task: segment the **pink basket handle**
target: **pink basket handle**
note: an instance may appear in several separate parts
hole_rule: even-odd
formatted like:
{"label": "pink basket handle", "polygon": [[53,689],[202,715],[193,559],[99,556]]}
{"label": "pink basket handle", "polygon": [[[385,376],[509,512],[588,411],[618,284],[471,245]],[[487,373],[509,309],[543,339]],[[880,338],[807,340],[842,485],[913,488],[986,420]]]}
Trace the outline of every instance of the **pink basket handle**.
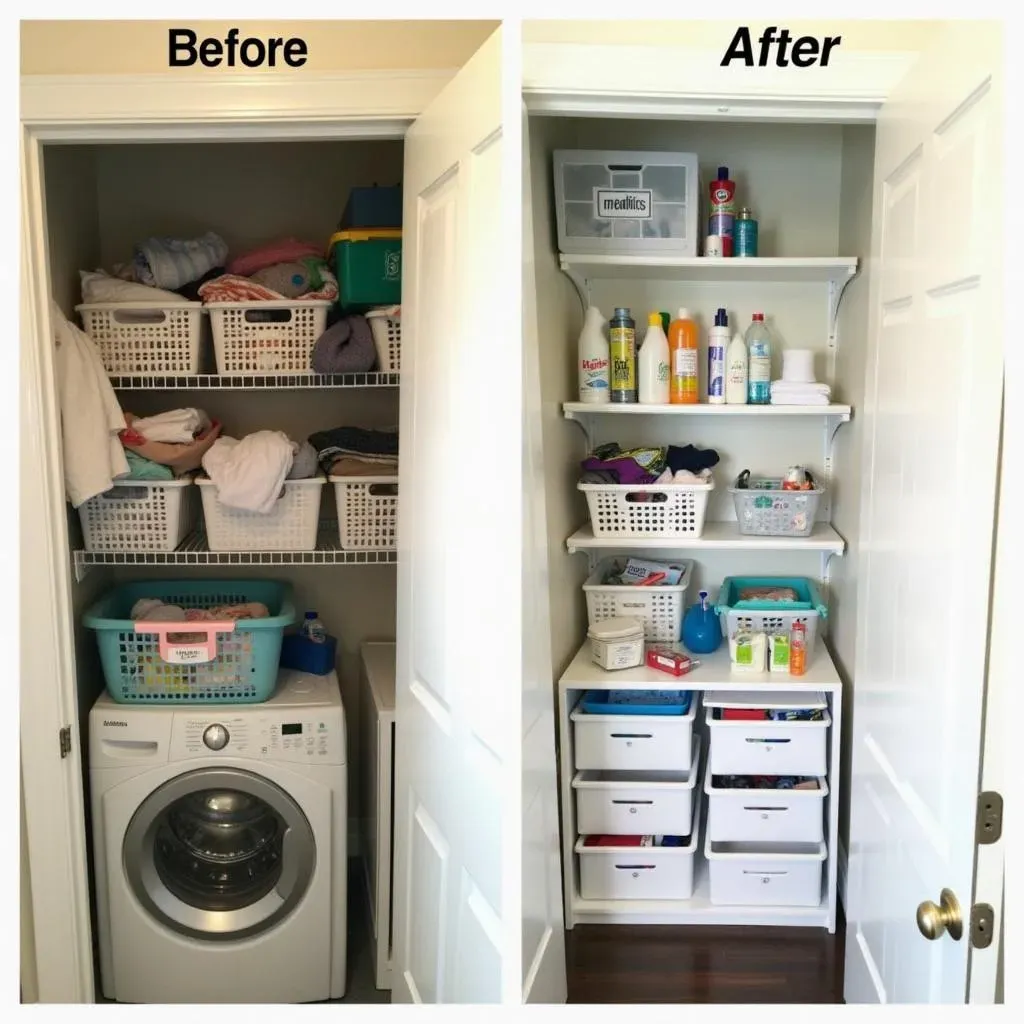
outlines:
{"label": "pink basket handle", "polygon": [[[236,625],[234,620],[207,622],[151,622],[143,621],[134,623],[134,629],[137,634],[157,634],[159,638],[159,655],[162,660],[170,664],[195,664],[213,661],[217,655],[217,635],[234,632]],[[204,636],[203,641],[184,643],[171,642],[169,634],[200,634]]]}

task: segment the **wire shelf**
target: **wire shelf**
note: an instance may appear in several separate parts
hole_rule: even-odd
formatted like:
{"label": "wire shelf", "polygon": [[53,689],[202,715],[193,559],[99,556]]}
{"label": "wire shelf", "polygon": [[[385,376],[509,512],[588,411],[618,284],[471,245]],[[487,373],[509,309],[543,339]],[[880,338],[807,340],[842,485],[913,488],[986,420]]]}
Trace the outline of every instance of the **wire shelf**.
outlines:
{"label": "wire shelf", "polygon": [[79,583],[93,566],[282,566],[286,565],[305,566],[353,564],[381,565],[397,563],[397,552],[393,550],[345,550],[340,547],[338,524],[332,521],[320,521],[316,549],[311,551],[210,552],[206,537],[202,531],[193,532],[172,552],[92,551],[75,550],[74,555],[75,578]]}
{"label": "wire shelf", "polygon": [[310,374],[252,374],[150,375],[110,375],[111,386],[116,390],[297,390],[343,388],[393,388],[399,386],[399,374],[371,372],[328,375]]}

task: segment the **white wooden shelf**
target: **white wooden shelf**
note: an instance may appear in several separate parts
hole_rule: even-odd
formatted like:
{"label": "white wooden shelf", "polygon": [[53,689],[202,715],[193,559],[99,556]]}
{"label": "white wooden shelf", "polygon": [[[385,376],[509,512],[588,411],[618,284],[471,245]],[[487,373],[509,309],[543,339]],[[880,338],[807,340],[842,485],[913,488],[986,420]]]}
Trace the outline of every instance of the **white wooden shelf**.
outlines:
{"label": "white wooden shelf", "polygon": [[328,520],[320,523],[316,549],[311,551],[266,551],[210,552],[205,534],[200,531],[193,532],[172,552],[104,551],[90,551],[78,550],[74,551],[74,567],[76,580],[80,582],[93,566],[309,566],[355,564],[396,564],[398,553],[394,550],[345,550],[340,547],[338,524]]}
{"label": "white wooden shelf", "polygon": [[713,405],[702,403],[687,405],[679,404],[661,405],[632,403],[628,404],[607,403],[602,405],[577,402],[567,402],[562,404],[565,419],[576,420],[586,416],[638,416],[642,415],[671,416],[754,417],[780,418],[784,417],[833,418],[841,422],[849,421],[853,408],[849,405],[835,404],[814,406],[778,405]]}
{"label": "white wooden shelf", "polygon": [[700,538],[663,538],[595,537],[590,522],[583,526],[565,541],[569,552],[600,550],[620,552],[630,551],[731,550],[752,550],[802,552],[825,552],[831,554],[843,554],[846,544],[844,539],[831,525],[820,523],[815,525],[810,536],[805,538],[753,536],[740,534],[736,521],[706,522]]}
{"label": "white wooden shelf", "polygon": [[[727,643],[724,639],[722,645],[714,654],[695,655],[702,663],[685,676],[677,677],[643,665],[636,668],[610,671],[603,669],[592,661],[588,642],[583,644],[559,681],[561,690],[612,689],[665,689],[745,691],[767,686],[788,691],[802,691],[839,690],[843,684],[825,644],[819,641],[808,658],[807,669],[803,676],[793,676],[788,673],[746,673],[733,671]],[[673,644],[674,649],[686,651],[682,644]]]}
{"label": "white wooden shelf", "polygon": [[266,373],[176,375],[154,374],[123,374],[110,376],[111,385],[116,390],[295,390],[353,388],[394,388],[399,386],[399,374],[370,372],[327,375],[311,374]]}
{"label": "white wooden shelf", "polygon": [[618,280],[633,279],[662,279],[719,282],[799,283],[804,282],[842,282],[854,276],[858,265],[857,257],[812,257],[802,258],[780,257],[725,258],[711,257],[677,257],[654,255],[590,255],[560,254],[561,270],[577,280],[604,279]]}

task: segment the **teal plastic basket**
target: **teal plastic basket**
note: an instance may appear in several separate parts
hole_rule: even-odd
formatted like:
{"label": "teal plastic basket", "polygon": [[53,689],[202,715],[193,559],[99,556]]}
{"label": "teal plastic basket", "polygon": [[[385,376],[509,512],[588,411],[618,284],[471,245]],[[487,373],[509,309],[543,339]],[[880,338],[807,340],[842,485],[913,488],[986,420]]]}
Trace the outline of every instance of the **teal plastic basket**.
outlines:
{"label": "teal plastic basket", "polygon": [[[117,703],[148,704],[211,703],[259,703],[271,697],[277,680],[283,631],[297,620],[291,586],[281,582],[257,580],[142,581],[118,586],[93,605],[82,619],[85,627],[95,630],[108,693]],[[175,623],[170,639],[173,649],[165,647],[166,639],[154,633],[137,632],[129,611],[141,598],[154,598],[187,608],[212,608],[222,605],[259,602],[269,608],[269,618],[236,621],[233,632],[204,635],[204,622]],[[172,660],[165,660],[161,653],[162,645]],[[209,639],[209,650],[202,649]]]}
{"label": "teal plastic basket", "polygon": [[[729,637],[739,628],[768,632],[789,632],[796,621],[805,624],[808,649],[812,650],[821,623],[822,627],[829,611],[814,580],[803,577],[744,577],[724,578],[716,606],[721,617],[724,634]],[[797,600],[790,602],[777,602],[757,600],[740,600],[739,595],[747,587],[788,587],[796,592]]]}

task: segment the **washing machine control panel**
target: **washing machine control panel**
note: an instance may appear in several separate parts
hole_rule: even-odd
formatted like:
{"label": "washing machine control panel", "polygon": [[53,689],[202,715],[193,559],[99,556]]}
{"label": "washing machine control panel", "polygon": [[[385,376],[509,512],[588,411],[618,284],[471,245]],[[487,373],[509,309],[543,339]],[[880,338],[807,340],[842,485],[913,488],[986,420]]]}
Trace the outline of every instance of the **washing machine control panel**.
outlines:
{"label": "washing machine control panel", "polygon": [[171,747],[177,756],[201,757],[212,754],[310,764],[344,764],[344,726],[338,715],[338,709],[321,707],[297,708],[277,714],[234,714],[222,706],[208,717],[190,713],[175,716]]}

